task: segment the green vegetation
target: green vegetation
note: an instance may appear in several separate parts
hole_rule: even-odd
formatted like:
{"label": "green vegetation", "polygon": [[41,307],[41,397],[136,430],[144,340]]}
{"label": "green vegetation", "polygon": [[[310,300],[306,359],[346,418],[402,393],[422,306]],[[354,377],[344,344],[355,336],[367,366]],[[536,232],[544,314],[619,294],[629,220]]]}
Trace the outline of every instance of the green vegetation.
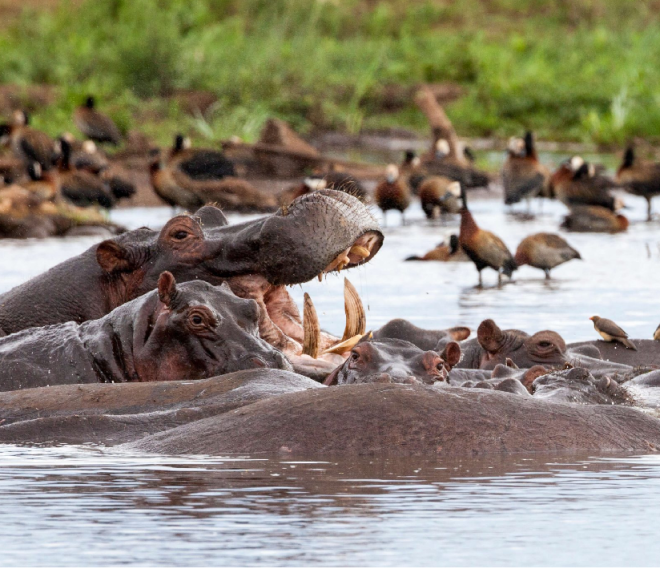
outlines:
{"label": "green vegetation", "polygon": [[[60,88],[58,102],[34,116],[35,124],[53,132],[72,129],[71,112],[87,93],[96,94],[103,109],[111,114],[122,128],[137,127],[165,142],[177,128],[210,140],[236,135],[254,140],[264,120],[271,114],[286,119],[302,133],[316,128],[351,131],[399,126],[426,133],[426,120],[409,99],[386,100],[392,88],[400,94],[421,82],[459,84],[465,95],[446,107],[460,135],[508,137],[531,126],[541,138],[619,144],[634,136],[660,143],[660,1],[621,2],[617,0],[450,0],[365,2],[336,0],[88,0],[62,5],[54,11],[26,12],[0,36],[0,83],[53,84]],[[186,114],[172,95],[181,90],[209,90],[219,98],[205,117]]]}

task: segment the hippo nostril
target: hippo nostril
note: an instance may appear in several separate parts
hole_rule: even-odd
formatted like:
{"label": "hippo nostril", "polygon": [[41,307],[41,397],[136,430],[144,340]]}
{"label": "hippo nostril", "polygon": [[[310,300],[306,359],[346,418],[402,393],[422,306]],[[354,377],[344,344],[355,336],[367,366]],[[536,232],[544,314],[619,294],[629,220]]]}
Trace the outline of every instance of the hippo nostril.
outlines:
{"label": "hippo nostril", "polygon": [[259,357],[255,357],[251,359],[252,364],[256,367],[259,368],[265,368],[267,365],[265,361]]}

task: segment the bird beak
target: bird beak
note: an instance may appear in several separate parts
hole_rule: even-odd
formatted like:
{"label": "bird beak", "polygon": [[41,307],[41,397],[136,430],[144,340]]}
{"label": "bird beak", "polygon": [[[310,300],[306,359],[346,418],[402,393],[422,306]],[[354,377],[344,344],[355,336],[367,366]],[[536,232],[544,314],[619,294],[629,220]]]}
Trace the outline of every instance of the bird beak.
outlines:
{"label": "bird beak", "polygon": [[592,320],[593,322],[593,316],[588,318],[590,319],[588,320]]}

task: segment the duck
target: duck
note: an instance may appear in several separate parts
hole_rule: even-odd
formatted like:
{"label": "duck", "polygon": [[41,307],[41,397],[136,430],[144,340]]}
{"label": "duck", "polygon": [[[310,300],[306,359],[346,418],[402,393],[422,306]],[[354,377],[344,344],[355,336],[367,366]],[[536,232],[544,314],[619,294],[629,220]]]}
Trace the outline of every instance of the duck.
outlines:
{"label": "duck", "polygon": [[122,135],[115,123],[111,118],[97,111],[95,107],[95,97],[91,96],[87,96],[83,104],[75,109],[73,119],[76,126],[86,138],[99,143],[109,143],[118,146],[123,140]]}
{"label": "duck", "polygon": [[413,194],[418,194],[418,189],[420,184],[427,176],[421,166],[421,159],[414,150],[410,149],[404,151],[404,157],[402,162],[399,167],[399,171],[402,177],[407,179],[408,183]]}
{"label": "duck", "polygon": [[236,176],[234,164],[221,151],[210,149],[192,148],[190,139],[180,134],[175,134],[174,142],[167,159],[168,164],[176,165],[177,170],[194,180],[206,181],[211,180],[218,180],[228,176]]}
{"label": "duck", "polygon": [[424,179],[419,186],[419,194],[422,208],[428,219],[432,219],[436,217],[438,213],[442,214],[444,213],[457,214],[460,209],[460,183],[441,176],[431,176]]}
{"label": "duck", "polygon": [[507,156],[502,169],[502,176],[506,205],[514,204],[524,199],[528,200],[541,194],[549,179],[549,170],[539,162],[535,149],[532,131],[527,131],[524,138],[510,138],[507,150]]}
{"label": "duck", "polygon": [[444,176],[452,180],[460,181],[467,188],[487,187],[489,183],[489,178],[487,174],[473,167],[473,163],[467,159],[465,163],[460,163],[451,156],[451,148],[448,141],[443,138],[438,138],[433,147],[434,152],[432,156],[427,154],[422,158],[422,169],[428,174],[433,175]]}
{"label": "duck", "polygon": [[60,185],[56,169],[44,172],[38,162],[33,162],[28,165],[27,172],[29,180],[21,184],[24,188],[30,191],[43,201],[55,201],[60,191]]}
{"label": "duck", "polygon": [[374,197],[377,205],[383,212],[384,221],[388,210],[397,210],[401,212],[402,216],[402,221],[405,225],[405,210],[410,206],[411,194],[410,189],[407,182],[400,176],[398,167],[394,164],[389,164],[386,168],[386,174],[385,179],[379,182],[376,187],[374,193]]}
{"label": "duck", "polygon": [[628,146],[625,151],[622,163],[619,167],[616,174],[617,182],[623,186],[627,192],[635,195],[644,197],[647,202],[647,221],[651,221],[651,210],[652,198],[660,193],[660,163],[648,162],[643,161],[636,158],[633,146]]}
{"label": "duck", "polygon": [[176,162],[164,163],[157,157],[150,163],[150,175],[152,185],[157,195],[172,207],[180,206],[191,212],[209,203],[217,203],[222,209],[242,212],[265,211],[271,211],[276,209],[278,204],[274,196],[262,192],[245,180],[235,177],[225,177],[221,179],[197,180],[187,175]]}
{"label": "duck", "polygon": [[50,170],[61,152],[56,142],[43,132],[29,126],[30,117],[26,111],[18,110],[13,113],[12,123],[0,125],[0,141],[6,141],[10,146],[12,151],[16,157],[23,161],[26,167],[33,162],[38,162],[44,171]]}
{"label": "duck", "polygon": [[280,196],[281,204],[287,204],[300,196],[314,191],[326,189],[327,188],[344,192],[357,198],[363,202],[367,202],[367,191],[359,180],[349,173],[337,171],[330,171],[326,172],[316,172],[304,178],[302,182],[284,191]]}
{"label": "duck", "polygon": [[546,279],[550,279],[550,271],[561,264],[573,259],[581,259],[580,253],[568,244],[567,241],[558,235],[549,233],[538,233],[525,237],[516,249],[515,260],[518,267],[526,265],[543,270],[545,273]]}
{"label": "duck", "polygon": [[71,145],[65,139],[59,141],[62,153],[58,165],[58,175],[62,197],[76,206],[85,207],[96,205],[109,210],[116,205],[116,199],[111,192],[110,187],[97,176],[87,171],[75,169],[71,164]]}
{"label": "duck", "polygon": [[475,265],[479,274],[479,287],[482,287],[482,270],[488,266],[498,272],[498,285],[502,282],[502,273],[511,279],[513,273],[518,267],[511,253],[502,240],[493,233],[479,228],[468,208],[465,187],[461,184],[461,193],[462,207],[460,211],[461,219],[459,235],[460,246]]}
{"label": "duck", "polygon": [[618,214],[611,210],[600,206],[579,205],[571,207],[570,213],[564,218],[561,227],[572,232],[591,232],[618,233],[627,230],[629,223],[628,219],[624,215]]}
{"label": "duck", "polygon": [[550,185],[557,199],[570,208],[576,205],[584,205],[599,206],[614,211],[624,208],[623,200],[610,194],[610,189],[615,188],[616,183],[599,173],[595,165],[585,162],[580,156],[573,156],[559,166],[550,178]]}
{"label": "duck", "polygon": [[470,260],[463,250],[461,249],[458,236],[453,233],[450,237],[448,244],[443,241],[433,249],[422,256],[411,256],[405,259],[405,261],[437,261],[444,262],[461,261],[465,262]]}

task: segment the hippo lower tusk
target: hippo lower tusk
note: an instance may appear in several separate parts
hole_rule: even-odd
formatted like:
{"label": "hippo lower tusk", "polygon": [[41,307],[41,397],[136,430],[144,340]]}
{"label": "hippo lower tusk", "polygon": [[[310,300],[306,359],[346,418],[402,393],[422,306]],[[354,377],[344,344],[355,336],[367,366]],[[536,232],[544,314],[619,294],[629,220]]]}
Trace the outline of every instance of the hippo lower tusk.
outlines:
{"label": "hippo lower tusk", "polygon": [[345,277],[344,282],[345,314],[346,318],[345,330],[342,338],[342,342],[356,335],[363,335],[366,331],[366,314],[361,300],[357,291],[351,282]]}
{"label": "hippo lower tusk", "polygon": [[360,340],[363,336],[362,334],[358,334],[333,346],[323,351],[322,354],[331,353],[338,354],[342,354],[351,350]]}
{"label": "hippo lower tusk", "polygon": [[370,252],[366,247],[359,245],[353,245],[350,250],[349,253],[358,255],[365,258],[370,256]]}
{"label": "hippo lower tusk", "polygon": [[302,354],[306,354],[316,359],[319,353],[320,331],[320,327],[317,314],[311,298],[307,292],[304,295],[303,323],[303,347]]}

